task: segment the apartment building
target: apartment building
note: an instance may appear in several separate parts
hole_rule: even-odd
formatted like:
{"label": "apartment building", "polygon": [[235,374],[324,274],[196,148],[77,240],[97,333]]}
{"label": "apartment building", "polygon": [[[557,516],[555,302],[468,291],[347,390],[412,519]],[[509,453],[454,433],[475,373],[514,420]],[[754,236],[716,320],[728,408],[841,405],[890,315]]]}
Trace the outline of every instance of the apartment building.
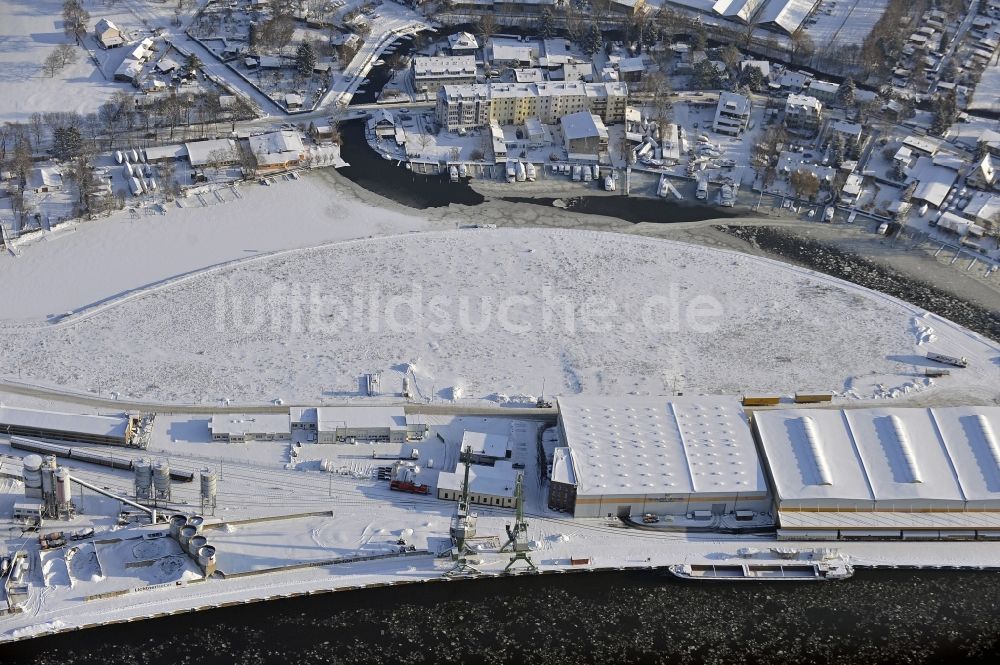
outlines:
{"label": "apartment building", "polygon": [[785,123],[788,127],[815,131],[819,127],[822,117],[822,103],[814,97],[806,95],[791,94],[786,98],[785,111]]}
{"label": "apartment building", "polygon": [[713,125],[713,131],[732,136],[738,136],[748,127],[752,106],[751,100],[745,96],[730,92],[722,92],[719,99]]}
{"label": "apartment building", "polygon": [[468,84],[475,83],[477,70],[475,55],[459,55],[454,56],[414,57],[412,63],[412,72],[415,89],[422,92],[435,93],[445,84]]}
{"label": "apartment building", "polygon": [[445,85],[439,90],[436,110],[439,123],[448,130],[468,129],[487,125],[492,119],[502,125],[520,125],[530,118],[537,118],[544,124],[556,124],[562,116],[585,111],[598,115],[606,123],[623,122],[628,95],[627,84],[620,82],[586,83],[582,82],[545,82],[541,83],[503,83],[460,85]]}

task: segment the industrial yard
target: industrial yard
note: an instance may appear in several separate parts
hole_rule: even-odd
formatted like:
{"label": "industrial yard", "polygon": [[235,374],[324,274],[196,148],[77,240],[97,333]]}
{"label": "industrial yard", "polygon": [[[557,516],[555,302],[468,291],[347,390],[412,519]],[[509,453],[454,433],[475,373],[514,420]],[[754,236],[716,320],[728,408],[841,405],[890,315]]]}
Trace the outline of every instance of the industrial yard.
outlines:
{"label": "industrial yard", "polygon": [[[796,396],[710,396],[566,398],[504,416],[501,409],[479,409],[479,416],[430,413],[426,406],[271,407],[255,413],[156,413],[147,439],[69,446],[52,437],[91,425],[94,416],[52,411],[53,402],[5,410],[0,428],[14,433],[31,421],[35,438],[12,433],[4,447],[4,482],[0,505],[13,529],[6,541],[5,612],[0,624],[3,640],[245,599],[367,586],[532,572],[659,568],[686,579],[838,580],[855,570],[881,566],[990,567],[1000,530],[989,507],[1000,500],[996,456],[1000,414],[998,407],[831,409],[830,395],[802,393]],[[867,498],[857,481],[857,459],[871,479]],[[850,444],[826,421],[851,422]],[[932,443],[919,430],[931,421],[942,438]]]}

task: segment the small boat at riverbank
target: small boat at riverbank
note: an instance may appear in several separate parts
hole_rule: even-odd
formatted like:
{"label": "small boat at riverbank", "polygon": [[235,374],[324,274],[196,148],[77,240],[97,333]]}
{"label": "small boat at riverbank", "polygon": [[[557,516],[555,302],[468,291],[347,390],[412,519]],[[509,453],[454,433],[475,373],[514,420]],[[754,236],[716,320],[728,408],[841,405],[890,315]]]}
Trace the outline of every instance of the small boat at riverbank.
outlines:
{"label": "small boat at riverbank", "polygon": [[679,564],[670,566],[669,571],[676,577],[687,580],[704,581],[832,581],[850,578],[853,574],[853,566],[841,559],[827,561],[788,563],[753,563],[717,564]]}

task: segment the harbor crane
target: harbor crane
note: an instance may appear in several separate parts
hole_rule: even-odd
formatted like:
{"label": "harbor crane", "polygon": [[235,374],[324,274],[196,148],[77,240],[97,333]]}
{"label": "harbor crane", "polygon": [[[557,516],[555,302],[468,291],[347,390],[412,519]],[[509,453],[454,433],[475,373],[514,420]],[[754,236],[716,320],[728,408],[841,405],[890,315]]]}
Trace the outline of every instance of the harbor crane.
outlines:
{"label": "harbor crane", "polygon": [[477,574],[480,572],[470,563],[468,556],[477,553],[468,545],[468,540],[475,536],[476,530],[477,514],[470,511],[469,480],[472,452],[471,446],[467,446],[462,453],[460,460],[465,466],[460,499],[452,520],[450,532],[453,544],[451,552],[454,565],[445,575],[450,576]]}
{"label": "harbor crane", "polygon": [[504,553],[509,551],[514,554],[505,568],[505,572],[515,565],[517,561],[524,561],[532,571],[538,569],[529,556],[530,546],[527,535],[527,523],[524,519],[523,500],[523,473],[517,476],[515,487],[515,520],[514,525],[506,524],[506,531],[509,537],[499,551]]}

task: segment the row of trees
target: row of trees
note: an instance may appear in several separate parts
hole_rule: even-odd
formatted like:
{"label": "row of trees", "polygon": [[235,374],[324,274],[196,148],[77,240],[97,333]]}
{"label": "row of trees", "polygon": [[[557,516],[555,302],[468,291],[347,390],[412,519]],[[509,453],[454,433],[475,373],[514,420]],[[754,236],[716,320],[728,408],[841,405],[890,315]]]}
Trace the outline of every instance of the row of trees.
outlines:
{"label": "row of trees", "polygon": [[46,58],[43,63],[42,70],[45,75],[52,77],[58,72],[67,66],[76,62],[78,58],[78,51],[70,44],[64,43],[58,45]]}

